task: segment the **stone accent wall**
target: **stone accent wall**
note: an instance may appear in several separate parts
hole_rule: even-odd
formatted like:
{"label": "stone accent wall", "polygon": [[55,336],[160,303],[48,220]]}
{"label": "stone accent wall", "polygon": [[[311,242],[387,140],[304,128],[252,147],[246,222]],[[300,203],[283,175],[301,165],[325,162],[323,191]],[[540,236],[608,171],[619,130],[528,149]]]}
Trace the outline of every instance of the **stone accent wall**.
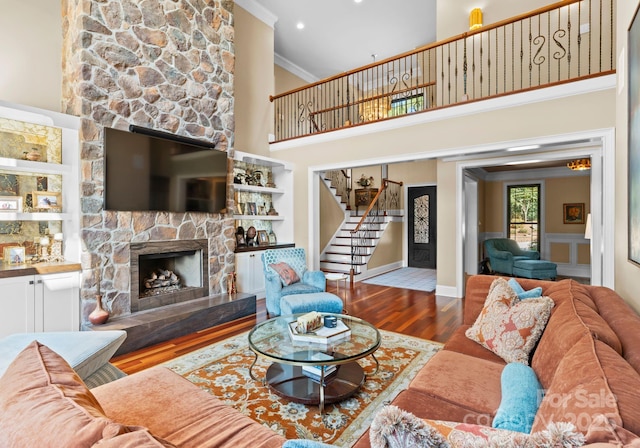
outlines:
{"label": "stone accent wall", "polygon": [[[215,142],[218,149],[226,150],[232,146],[234,134],[233,97],[234,57],[233,0],[62,0],[64,42],[63,47],[63,111],[82,118],[80,166],[81,176],[81,235],[84,245],[82,258],[83,280],[81,291],[83,324],[94,305],[96,292],[100,292],[113,317],[129,313],[130,289],[128,243],[133,242],[204,238],[209,240],[210,270],[210,290],[212,294],[223,292],[225,287],[224,277],[234,266],[234,222],[231,216],[196,213],[115,212],[103,210],[103,127],[126,129],[132,124]],[[228,210],[232,209],[232,198],[228,198]]]}

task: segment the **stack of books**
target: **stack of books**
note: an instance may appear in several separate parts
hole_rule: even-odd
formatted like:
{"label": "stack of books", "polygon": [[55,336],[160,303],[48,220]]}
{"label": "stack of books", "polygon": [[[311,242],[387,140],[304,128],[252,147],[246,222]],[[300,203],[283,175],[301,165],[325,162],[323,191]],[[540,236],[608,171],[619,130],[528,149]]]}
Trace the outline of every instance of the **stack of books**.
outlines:
{"label": "stack of books", "polygon": [[[338,369],[336,365],[307,366],[305,364],[302,369],[303,374],[313,380],[319,382],[323,371],[324,371],[324,378],[325,380]],[[310,359],[316,361],[330,360],[334,358],[333,357],[324,353],[318,353],[313,355]]]}
{"label": "stack of books", "polygon": [[306,333],[297,332],[297,321],[289,322],[289,330],[291,338],[294,341],[315,343],[328,345],[350,339],[351,334],[351,330],[342,320],[338,320],[335,328],[322,327],[312,332]]}

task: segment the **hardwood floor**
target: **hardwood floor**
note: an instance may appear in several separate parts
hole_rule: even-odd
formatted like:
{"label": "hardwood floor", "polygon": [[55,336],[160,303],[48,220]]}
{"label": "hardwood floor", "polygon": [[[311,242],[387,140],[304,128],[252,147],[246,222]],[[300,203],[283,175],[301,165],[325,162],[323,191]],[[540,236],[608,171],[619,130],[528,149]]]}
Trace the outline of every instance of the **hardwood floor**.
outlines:
{"label": "hardwood floor", "polygon": [[[380,329],[391,331],[440,342],[445,342],[456,328],[462,323],[463,307],[463,300],[449,297],[438,297],[433,293],[374,285],[357,283],[352,290],[342,288],[337,293],[335,285],[328,285],[327,290],[341,296],[345,302],[345,308],[349,314],[359,317],[371,323]],[[111,359],[113,364],[128,374],[134,373],[167,361],[189,352],[249,330],[258,323],[267,319],[264,299],[257,302],[257,314],[191,334]]]}

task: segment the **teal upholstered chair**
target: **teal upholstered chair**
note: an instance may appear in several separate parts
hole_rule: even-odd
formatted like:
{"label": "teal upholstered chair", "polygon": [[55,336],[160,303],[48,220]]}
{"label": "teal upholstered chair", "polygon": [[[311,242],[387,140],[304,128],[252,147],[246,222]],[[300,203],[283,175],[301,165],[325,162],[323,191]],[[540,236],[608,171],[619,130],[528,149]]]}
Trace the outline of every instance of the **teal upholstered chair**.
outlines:
{"label": "teal upholstered chair", "polygon": [[514,262],[521,260],[540,260],[540,253],[536,251],[529,251],[521,249],[518,245],[516,241],[508,238],[496,238],[494,239],[488,239],[484,241],[485,252],[489,259],[491,268],[494,272],[503,274],[514,275]]}
{"label": "teal upholstered chair", "polygon": [[[286,248],[282,249],[270,249],[263,251],[261,256],[263,264],[263,269],[265,278],[266,298],[266,307],[269,315],[276,316],[281,314],[280,301],[283,296],[295,294],[307,294],[319,292],[324,292],[326,288],[326,279],[324,273],[320,271],[311,271],[307,269],[306,255],[304,248]],[[294,270],[300,279],[300,281],[289,285],[284,285],[280,276],[273,268],[268,266],[274,263],[285,262]]]}

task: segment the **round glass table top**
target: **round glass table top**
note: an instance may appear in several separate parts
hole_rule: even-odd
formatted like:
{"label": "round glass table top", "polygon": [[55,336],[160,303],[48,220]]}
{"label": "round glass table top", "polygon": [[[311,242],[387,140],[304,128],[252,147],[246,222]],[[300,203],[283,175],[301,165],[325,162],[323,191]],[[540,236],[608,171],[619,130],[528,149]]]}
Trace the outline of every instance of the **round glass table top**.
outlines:
{"label": "round glass table top", "polygon": [[[350,334],[343,337],[338,337],[328,343],[309,342],[294,340],[291,334],[290,324],[303,314],[279,316],[258,324],[249,334],[249,346],[255,353],[278,363],[283,363],[301,365],[313,365],[342,364],[362,358],[374,352],[380,346],[381,338],[379,331],[372,325],[361,319],[346,315],[338,314],[320,313],[324,316],[330,315],[336,317],[349,328]],[[319,352],[332,356],[332,361],[320,361],[317,356]]]}

